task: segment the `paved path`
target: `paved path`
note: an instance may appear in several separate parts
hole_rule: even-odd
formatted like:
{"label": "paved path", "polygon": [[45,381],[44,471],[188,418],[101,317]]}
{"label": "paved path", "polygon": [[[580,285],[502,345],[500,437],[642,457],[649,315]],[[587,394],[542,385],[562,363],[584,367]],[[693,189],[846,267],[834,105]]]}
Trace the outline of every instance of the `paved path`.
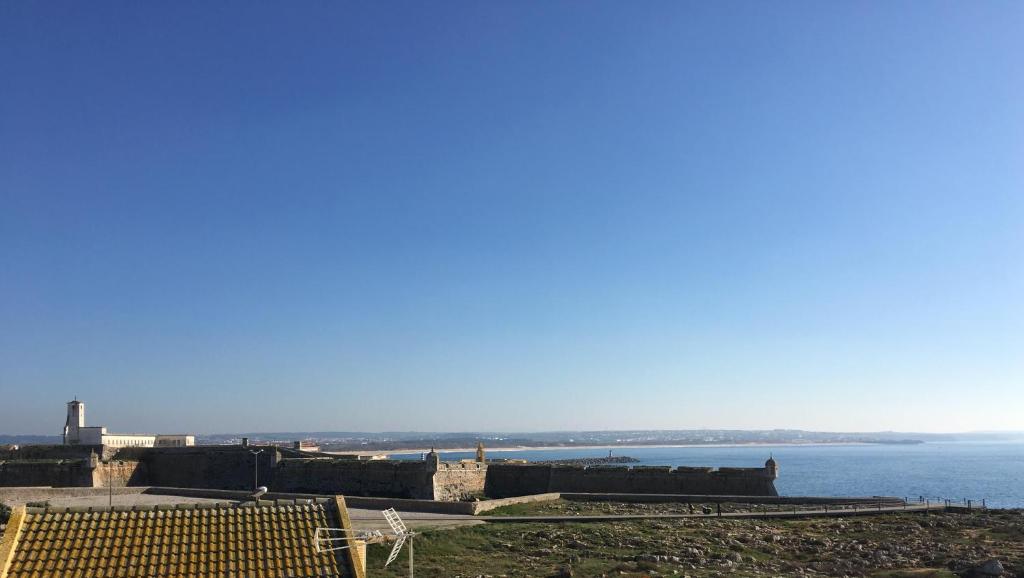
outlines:
{"label": "paved path", "polygon": [[[563,515],[533,516],[485,516],[451,515],[429,513],[399,512],[410,527],[425,528],[447,528],[484,523],[569,523],[688,519],[789,519],[815,517],[842,517],[911,512],[922,513],[929,511],[945,511],[945,506],[941,504],[914,504],[900,507],[869,507],[853,509],[818,509],[812,510],[723,513],[720,517],[716,514],[647,514],[625,515],[585,515],[567,516]],[[375,510],[350,509],[353,525],[360,529],[389,529],[381,513]]]}
{"label": "paved path", "polygon": [[[469,515],[461,515],[413,512],[405,512],[399,511],[399,515],[410,529],[452,529],[457,527],[481,524],[487,521],[480,517]],[[349,514],[354,528],[359,530],[374,529],[390,532],[390,527],[384,518],[380,510],[349,508]]]}
{"label": "paved path", "polygon": [[715,519],[719,518],[744,519],[783,519],[813,517],[838,517],[910,512],[942,511],[947,508],[941,504],[915,504],[906,506],[890,507],[873,507],[834,509],[822,509],[787,511],[749,512],[737,512],[718,514],[646,514],[624,515],[584,515],[568,516],[562,515],[540,516],[483,516],[479,518],[488,522],[596,522],[665,519]]}

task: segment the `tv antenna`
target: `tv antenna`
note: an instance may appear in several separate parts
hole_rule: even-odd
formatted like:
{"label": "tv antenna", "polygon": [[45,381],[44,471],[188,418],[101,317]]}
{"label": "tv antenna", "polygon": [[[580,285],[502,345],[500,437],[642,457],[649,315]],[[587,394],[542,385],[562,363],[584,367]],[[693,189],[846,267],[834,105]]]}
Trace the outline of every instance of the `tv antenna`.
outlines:
{"label": "tv antenna", "polygon": [[[367,543],[376,543],[384,541],[384,535],[380,530],[359,531],[341,528],[317,527],[314,533],[315,549],[317,553],[336,551],[350,548],[353,541],[361,541]],[[409,578],[414,578],[414,566],[413,537],[417,534],[408,529],[393,507],[382,512],[385,519],[391,527],[394,534],[394,544],[384,566],[388,566],[397,559],[404,544],[408,541],[409,545]]]}
{"label": "tv antenna", "polygon": [[395,542],[393,547],[384,566],[386,567],[396,560],[405,542],[408,541],[409,578],[414,578],[414,559],[413,538],[417,533],[409,531],[393,507],[383,511],[383,515],[391,527],[395,536]]}
{"label": "tv antenna", "polygon": [[368,543],[383,541],[384,537],[382,533],[378,530],[370,530],[358,531],[350,529],[322,527],[316,527],[314,534],[315,549],[317,553],[328,552],[351,548],[351,541],[360,541]]}
{"label": "tv antenna", "polygon": [[313,531],[313,543],[317,553],[326,552],[332,552],[336,550],[343,550],[352,547],[351,542],[356,541],[368,543],[384,542],[384,534],[379,530],[347,530],[343,528],[318,528]]}

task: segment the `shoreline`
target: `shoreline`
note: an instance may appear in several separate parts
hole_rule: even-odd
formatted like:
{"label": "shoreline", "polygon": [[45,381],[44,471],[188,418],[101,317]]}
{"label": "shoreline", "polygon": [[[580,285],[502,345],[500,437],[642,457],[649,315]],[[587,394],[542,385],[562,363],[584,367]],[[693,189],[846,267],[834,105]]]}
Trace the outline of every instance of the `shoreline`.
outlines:
{"label": "shoreline", "polygon": [[[614,445],[549,446],[484,447],[486,452],[542,451],[561,450],[604,450],[658,448],[705,448],[762,447],[766,448],[780,447],[849,446],[884,445],[895,445],[886,443],[864,442],[820,442],[798,443],[794,442],[776,443],[765,443],[752,442],[748,443],[696,444]],[[412,449],[327,451],[322,453],[338,455],[353,455],[368,456],[386,454],[407,454],[428,453],[433,448],[410,448]],[[434,450],[440,453],[472,453],[477,450],[473,448],[443,448]]]}

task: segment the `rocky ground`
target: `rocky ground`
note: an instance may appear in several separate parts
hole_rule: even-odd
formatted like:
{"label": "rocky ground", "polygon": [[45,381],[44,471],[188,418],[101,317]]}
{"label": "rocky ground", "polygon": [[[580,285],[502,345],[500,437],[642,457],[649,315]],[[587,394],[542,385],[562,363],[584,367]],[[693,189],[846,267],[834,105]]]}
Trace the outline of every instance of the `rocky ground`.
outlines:
{"label": "rocky ground", "polygon": [[[973,513],[892,514],[851,518],[828,518],[793,520],[750,520],[704,519],[558,524],[489,524],[450,531],[428,532],[415,538],[416,575],[421,577],[534,576],[822,576],[933,577],[973,576],[1024,576],[1024,510],[993,510]],[[372,576],[407,576],[405,554],[386,571],[380,570],[389,547],[374,545],[369,548],[369,569]]]}

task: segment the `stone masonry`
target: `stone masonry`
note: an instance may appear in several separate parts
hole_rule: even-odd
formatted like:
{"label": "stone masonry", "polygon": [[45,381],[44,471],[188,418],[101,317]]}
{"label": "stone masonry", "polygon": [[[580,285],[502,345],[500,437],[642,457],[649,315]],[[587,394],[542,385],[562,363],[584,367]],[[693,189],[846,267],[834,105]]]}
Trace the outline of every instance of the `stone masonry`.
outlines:
{"label": "stone masonry", "polygon": [[485,492],[488,497],[498,498],[555,492],[600,493],[704,494],[709,495],[778,496],[774,483],[779,470],[775,461],[771,458],[763,468],[704,468],[682,467],[673,469],[669,467],[623,467],[609,466],[519,465],[491,464],[488,469]]}
{"label": "stone masonry", "polygon": [[762,468],[700,468],[577,466],[489,463],[479,455],[477,459],[443,463],[436,452],[431,452],[422,460],[364,460],[318,455],[311,457],[285,448],[245,446],[202,446],[171,448],[126,448],[109,455],[98,454],[92,447],[30,446],[23,449],[0,452],[0,486],[115,487],[147,485],[169,487],[251,491],[258,483],[276,492],[301,493],[455,501],[471,500],[482,497],[498,498],[555,492],[683,494],[777,496],[774,482],[779,470],[773,459]]}

